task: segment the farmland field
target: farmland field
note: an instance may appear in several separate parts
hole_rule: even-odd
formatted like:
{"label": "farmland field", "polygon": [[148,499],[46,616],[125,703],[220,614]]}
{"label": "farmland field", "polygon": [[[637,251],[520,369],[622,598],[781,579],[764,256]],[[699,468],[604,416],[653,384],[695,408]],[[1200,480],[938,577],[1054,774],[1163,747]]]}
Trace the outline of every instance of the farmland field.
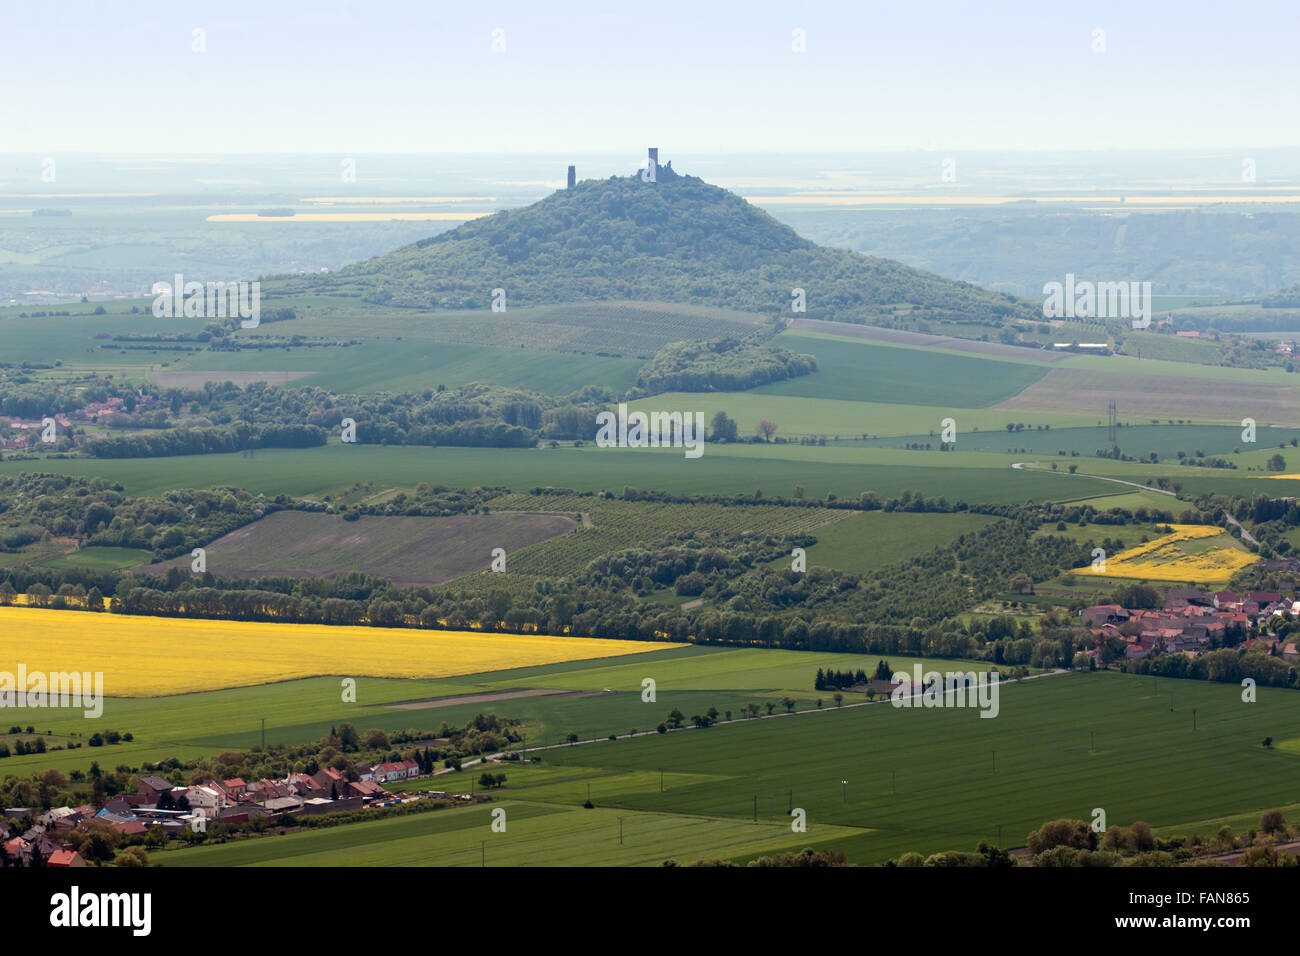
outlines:
{"label": "farmland field", "polygon": [[433,342],[401,336],[398,341],[370,341],[349,347],[251,350],[238,353],[200,353],[180,363],[193,375],[208,369],[225,370],[234,365],[247,375],[264,369],[270,376],[283,369],[302,374],[293,380],[294,386],[320,386],[343,392],[416,391],[439,385],[455,387],[474,382],[489,382],[509,387],[525,388],[559,396],[592,384],[620,391],[631,387],[641,362],[633,358],[570,355],[532,349],[483,347],[469,344]]}
{"label": "farmland field", "polygon": [[631,502],[568,495],[516,494],[493,498],[490,503],[495,512],[581,512],[588,516],[582,527],[569,534],[519,551],[508,566],[510,571],[525,574],[567,574],[578,570],[600,555],[629,548],[663,546],[679,539],[684,529],[690,529],[697,538],[705,539],[714,534],[740,534],[759,538],[769,535],[812,533],[854,514],[847,511],[813,507],[786,507],[759,505],[716,505]]}
{"label": "farmland field", "polygon": [[[460,515],[445,517],[392,516],[362,516],[351,522],[337,515],[284,511],[272,514],[221,537],[207,547],[207,570],[242,577],[269,576],[339,576],[354,571],[386,577],[398,585],[435,584],[490,565],[493,549],[508,543],[513,552],[569,531],[578,523],[573,518],[560,515],[509,514]],[[172,566],[189,568],[189,555],[148,568],[152,572]]]}
{"label": "farmland field", "polygon": [[1010,412],[1070,412],[1083,407],[1104,407],[1113,399],[1121,409],[1140,409],[1141,418],[1189,418],[1200,422],[1213,421],[1234,422],[1248,416],[1264,423],[1296,427],[1300,426],[1295,387],[1283,388],[1261,382],[1257,384],[1244,374],[1236,382],[1218,381],[1211,390],[1204,381],[1190,375],[1181,381],[1167,376],[1102,372],[1071,368],[1054,368],[1043,378],[1016,395],[999,403],[996,408]]}
{"label": "farmland field", "polygon": [[[1221,816],[1246,815],[1289,802],[1300,783],[1300,756],[1259,746],[1260,738],[1300,720],[1300,701],[1288,691],[1263,689],[1257,703],[1244,706],[1234,685],[1162,680],[1157,695],[1150,679],[1103,672],[1046,678],[1003,688],[999,718],[985,721],[972,711],[895,709],[887,704],[723,724],[713,728],[545,750],[540,766],[503,765],[508,781],[498,799],[512,822],[506,834],[493,834],[488,827],[491,806],[445,811],[343,829],[358,839],[318,831],[285,838],[286,854],[331,865],[367,862],[381,841],[416,840],[411,851],[393,847],[402,862],[478,865],[476,840],[488,840],[488,863],[537,865],[545,861],[652,864],[674,855],[685,861],[713,855],[742,860],[759,852],[740,832],[749,827],[757,839],[788,839],[787,847],[810,845],[844,850],[851,862],[874,863],[910,850],[972,849],[981,840],[1014,847],[1045,820],[1065,816],[1087,819],[1095,807],[1104,807],[1111,824],[1144,820],[1154,827],[1189,832],[1193,824]],[[252,864],[271,862],[279,838],[162,854],[167,865]],[[716,848],[677,842],[674,825],[689,819],[717,821]],[[588,787],[599,814],[572,828],[553,814],[581,813]],[[786,810],[789,804],[807,810],[808,833],[789,836]],[[624,847],[617,845],[616,815],[626,813]],[[530,825],[532,814],[555,820],[555,826]],[[655,832],[664,839],[657,849],[648,847]]]}
{"label": "farmland field", "polygon": [[0,606],[0,623],[8,653],[23,661],[31,671],[103,671],[107,697],[136,697],[186,693],[228,687],[241,687],[327,674],[343,676],[438,677],[472,673],[497,666],[532,664],[645,652],[662,646],[648,643],[534,635],[487,634],[468,632],[153,618],[77,611],[31,609]]}
{"label": "farmland field", "polygon": [[762,394],[934,406],[947,404],[965,407],[986,407],[1018,393],[1047,373],[1047,368],[986,358],[935,353],[919,349],[808,336],[786,332],[777,337],[775,344],[799,353],[814,354],[818,364],[817,372],[752,390]]}
{"label": "farmland field", "polygon": [[854,497],[870,489],[885,497],[908,492],[974,502],[1022,502],[1027,499],[1046,500],[1113,491],[1114,486],[1080,477],[1067,487],[1057,476],[1010,471],[1010,457],[851,449],[793,445],[709,446],[701,459],[685,461],[679,449],[560,448],[527,450],[397,446],[363,448],[332,444],[316,449],[258,451],[254,458],[233,454],[182,456],[166,459],[166,470],[160,472],[157,459],[8,459],[0,463],[0,473],[37,472],[104,477],[136,494],[159,493],[173,488],[242,487],[255,493],[317,496],[336,493],[379,476],[392,485],[413,489],[422,480],[467,488],[489,481],[519,490],[540,486],[595,491],[619,491],[628,486],[685,494],[752,493],[756,490],[788,496],[800,485],[809,497]]}
{"label": "farmland field", "polygon": [[[676,813],[653,813],[529,803],[510,799],[483,806],[398,817],[330,830],[289,835],[282,840],[262,840],[154,854],[152,862],[170,867],[199,866],[655,866],[674,856],[686,860],[705,858],[743,859],[800,848],[854,835],[854,829],[824,826],[796,836],[782,820],[759,825]],[[508,827],[504,835],[491,832],[491,811],[504,808]],[[673,782],[690,784],[690,777]]]}
{"label": "farmland field", "polygon": [[86,547],[45,563],[51,567],[101,569],[113,570],[140,566],[150,560],[151,553],[142,549],[110,547]]}
{"label": "farmland field", "polygon": [[858,573],[866,573],[892,563],[923,554],[968,532],[979,530],[998,519],[981,515],[938,515],[869,512],[850,514],[847,519],[816,529],[817,544],[807,551],[808,567],[825,566]]}
{"label": "farmland field", "polygon": [[[1171,525],[1172,531],[1146,543],[1106,557],[1103,573],[1109,577],[1164,581],[1191,582],[1202,584],[1224,583],[1237,571],[1258,559],[1219,527],[1196,525]],[[1088,573],[1092,568],[1078,568],[1075,573]]]}
{"label": "farmland field", "polygon": [[[504,662],[506,669],[434,679],[357,677],[356,703],[342,703],[339,678],[321,677],[166,696],[108,699],[101,724],[133,735],[135,740],[113,746],[114,762],[198,758],[228,749],[249,749],[261,743],[295,745],[322,737],[342,720],[394,732],[420,726],[432,730],[445,722],[462,724],[484,711],[520,718],[529,741],[554,741],[573,731],[584,739],[648,728],[675,707],[690,715],[714,707],[739,713],[746,704],[794,698],[801,709],[833,704],[828,694],[812,690],[817,668],[853,670],[875,665],[876,659],[854,654],[655,644],[636,644],[643,651],[632,656],[571,660],[529,667],[517,653]],[[97,754],[85,748],[9,757],[3,761],[7,773],[52,766],[67,772],[87,769]],[[79,710],[42,710],[39,729],[74,740],[90,732]],[[653,708],[642,700],[643,680],[648,676],[657,682],[657,699]],[[888,655],[891,665],[905,669],[927,661],[903,655]],[[545,690],[545,695],[488,700],[475,697]],[[494,666],[494,647],[479,642],[483,666]],[[962,670],[988,671],[988,662],[961,662]],[[418,709],[393,706],[411,700],[422,703]],[[861,694],[845,693],[846,701],[862,700]]]}

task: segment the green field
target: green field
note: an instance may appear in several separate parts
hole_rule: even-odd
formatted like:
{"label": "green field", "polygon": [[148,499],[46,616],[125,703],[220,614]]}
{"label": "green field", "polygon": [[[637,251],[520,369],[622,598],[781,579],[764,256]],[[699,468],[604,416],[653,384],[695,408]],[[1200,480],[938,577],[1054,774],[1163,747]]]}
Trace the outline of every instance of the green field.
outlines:
{"label": "green field", "polygon": [[450,388],[473,382],[486,382],[556,395],[568,394],[590,384],[621,392],[633,386],[641,361],[634,358],[619,358],[423,341],[399,336],[399,341],[370,341],[351,347],[275,349],[229,353],[200,353],[183,364],[196,371],[283,371],[311,373],[293,381],[294,385],[322,387],[346,393],[416,391],[444,384]]}
{"label": "green field", "polygon": [[813,354],[819,363],[815,373],[752,390],[760,394],[932,406],[948,405],[966,408],[986,407],[1014,395],[1043,376],[1047,368],[986,358],[930,352],[926,350],[783,332],[774,343],[795,352]]}
{"label": "green field", "polygon": [[[391,839],[394,859],[403,863],[473,864],[482,839],[496,863],[652,863],[676,854],[687,860],[718,854],[742,859],[773,845],[840,848],[853,862],[873,863],[909,850],[972,849],[982,839],[1018,847],[1041,822],[1063,816],[1088,819],[1099,806],[1116,825],[1144,819],[1154,827],[1184,829],[1194,823],[1291,804],[1300,781],[1300,754],[1259,746],[1263,736],[1294,737],[1300,724],[1300,697],[1286,690],[1261,689],[1257,703],[1244,704],[1235,685],[1160,680],[1104,672],[1050,677],[1004,687],[996,720],[962,709],[897,709],[885,704],[731,723],[717,727],[545,750],[540,768],[504,764],[508,784],[498,799],[522,824],[503,835],[490,833],[488,806],[382,822],[290,837],[164,854],[167,864],[282,863],[286,857],[328,865],[382,861],[381,843]],[[784,833],[789,805],[807,811],[807,834]],[[610,828],[619,814],[634,816],[626,824],[622,849]],[[699,833],[682,836],[683,819],[709,822]],[[580,810],[588,787],[599,814]]]}
{"label": "green field", "polygon": [[935,548],[950,543],[962,534],[979,530],[997,519],[988,516],[968,514],[918,514],[871,512],[854,512],[846,519],[816,530],[817,544],[807,551],[808,567],[831,567],[864,574],[876,569],[929,552]]}
{"label": "green field", "polygon": [[[818,697],[831,707],[830,694],[812,690],[816,669],[874,669],[877,658],[861,655],[692,646],[639,654],[636,661],[600,659],[427,681],[357,678],[357,704],[341,704],[337,677],[325,677],[245,688],[145,699],[110,699],[102,717],[90,731],[79,712],[43,711],[36,731],[76,738],[104,728],[133,733],[136,739],[99,750],[84,748],[4,758],[0,763],[3,773],[23,773],[51,767],[87,770],[93,760],[135,764],[175,757],[186,760],[230,749],[246,750],[261,743],[261,718],[265,718],[267,744],[298,744],[320,738],[341,721],[350,721],[362,730],[376,727],[390,732],[408,729],[436,730],[442,723],[463,724],[484,710],[525,720],[529,742],[556,741],[573,732],[586,739],[653,727],[676,706],[689,716],[715,707],[739,713],[746,703],[793,697],[804,707],[814,707]],[[393,708],[390,704],[530,688],[584,692],[583,696],[543,696],[408,709]],[[657,682],[657,701],[651,705],[641,700],[642,680],[648,676]],[[906,669],[922,659],[890,654],[890,665]],[[987,663],[969,662],[962,669],[988,670]]]}
{"label": "green field", "polygon": [[[651,813],[604,809],[567,808],[506,799],[475,807],[424,813],[265,840],[154,853],[151,860],[165,866],[588,866],[651,866],[673,857],[684,861],[706,858],[743,859],[822,844],[853,834],[852,829],[823,826],[795,836],[783,822],[754,824],[672,813]],[[492,811],[499,808],[506,811],[506,832],[492,832]]]}
{"label": "green field", "polygon": [[258,451],[252,459],[236,454],[173,457],[165,459],[7,459],[0,463],[0,473],[43,472],[103,478],[123,485],[130,494],[158,494],[174,488],[242,487],[257,493],[320,497],[380,478],[388,485],[410,489],[422,481],[466,488],[484,484],[502,485],[520,491],[539,486],[620,493],[627,486],[679,494],[752,494],[756,490],[789,497],[797,485],[810,497],[855,497],[870,489],[887,498],[907,492],[970,502],[1019,502],[1106,493],[1114,487],[1080,477],[1067,486],[1057,476],[1011,471],[1010,456],[786,445],[708,445],[702,458],[688,461],[678,449],[567,448],[511,449],[346,446],[335,444],[319,448]]}
{"label": "green field", "polygon": [[80,549],[58,558],[46,562],[46,566],[64,568],[80,568],[98,571],[123,569],[140,566],[149,562],[152,557],[151,552],[140,549],[128,548],[94,546]]}

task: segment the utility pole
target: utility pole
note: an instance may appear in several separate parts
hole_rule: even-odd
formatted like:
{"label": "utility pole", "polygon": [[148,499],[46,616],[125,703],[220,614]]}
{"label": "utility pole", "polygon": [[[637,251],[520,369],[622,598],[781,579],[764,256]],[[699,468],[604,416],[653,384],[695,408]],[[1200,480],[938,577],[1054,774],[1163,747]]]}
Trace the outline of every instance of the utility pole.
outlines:
{"label": "utility pole", "polygon": [[847,780],[842,780],[842,801],[845,805],[847,802]]}
{"label": "utility pole", "polygon": [[1197,713],[1195,708],[1193,708],[1193,730],[1195,731],[1197,728],[1197,722],[1196,713]]}
{"label": "utility pole", "polygon": [[992,768],[994,773],[996,773],[996,750],[992,750]]}
{"label": "utility pole", "polygon": [[265,749],[265,720],[264,716],[261,720],[261,745],[264,752]]}

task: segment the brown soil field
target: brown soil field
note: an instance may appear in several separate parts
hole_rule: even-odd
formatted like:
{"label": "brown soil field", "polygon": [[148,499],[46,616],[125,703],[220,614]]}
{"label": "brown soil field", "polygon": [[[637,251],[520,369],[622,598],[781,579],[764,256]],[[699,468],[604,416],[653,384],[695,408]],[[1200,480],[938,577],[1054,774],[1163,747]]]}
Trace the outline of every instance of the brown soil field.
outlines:
{"label": "brown soil field", "polygon": [[1138,414],[1133,409],[1141,409],[1140,418],[1189,418],[1200,421],[1238,422],[1245,417],[1255,418],[1259,425],[1300,425],[1300,406],[1296,391],[1276,386],[1151,375],[1134,375],[1059,368],[1050,370],[1044,378],[993,407],[1010,410],[1053,411],[1077,411],[1083,408],[1102,408],[1113,399],[1123,414]]}
{"label": "brown soil field", "polygon": [[[516,514],[485,514],[442,517],[398,516],[363,516],[351,522],[336,515],[281,510],[215,540],[205,549],[208,572],[244,578],[304,576],[334,578],[355,571],[387,578],[400,586],[438,584],[467,573],[489,569],[493,548],[506,548],[506,573],[512,552],[563,533],[578,525],[573,518],[560,515]],[[173,566],[188,568],[192,559],[187,555],[144,569],[154,574]]]}

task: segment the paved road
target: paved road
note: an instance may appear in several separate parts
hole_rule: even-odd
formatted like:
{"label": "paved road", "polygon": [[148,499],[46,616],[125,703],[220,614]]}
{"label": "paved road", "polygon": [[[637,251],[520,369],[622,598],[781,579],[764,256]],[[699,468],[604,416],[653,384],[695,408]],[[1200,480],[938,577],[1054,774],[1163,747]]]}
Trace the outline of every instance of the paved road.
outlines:
{"label": "paved road", "polygon": [[[826,713],[860,707],[882,705],[890,702],[890,698],[886,696],[872,700],[827,707],[768,714],[761,714],[754,718],[744,717],[717,721],[709,726],[718,726],[749,721],[755,719],[761,720],[786,718],[811,714]],[[524,753],[528,753],[607,742],[608,736],[570,742],[560,742],[525,747]],[[499,763],[507,753],[519,753],[518,748],[486,756],[463,761],[462,770],[480,764]],[[1002,679],[999,684],[1008,684],[1070,673],[1067,669],[1058,668],[1017,679]],[[651,729],[631,734],[618,734],[617,739],[656,735],[659,731]],[[700,729],[691,725],[666,731],[671,734]],[[434,772],[431,777],[456,772],[448,767]],[[947,659],[935,658],[936,665]]]}
{"label": "paved road", "polygon": [[[1120,484],[1144,491],[1149,491],[1177,498],[1175,492],[1130,481],[1103,476],[1089,474],[1083,475],[1065,472],[1031,469],[1037,474],[1053,474],[1068,477],[1083,477]],[[1225,513],[1225,521],[1238,529],[1243,540],[1258,546],[1259,542],[1231,515]],[[1028,462],[1015,462],[1011,467],[1017,470],[1024,470]]]}

